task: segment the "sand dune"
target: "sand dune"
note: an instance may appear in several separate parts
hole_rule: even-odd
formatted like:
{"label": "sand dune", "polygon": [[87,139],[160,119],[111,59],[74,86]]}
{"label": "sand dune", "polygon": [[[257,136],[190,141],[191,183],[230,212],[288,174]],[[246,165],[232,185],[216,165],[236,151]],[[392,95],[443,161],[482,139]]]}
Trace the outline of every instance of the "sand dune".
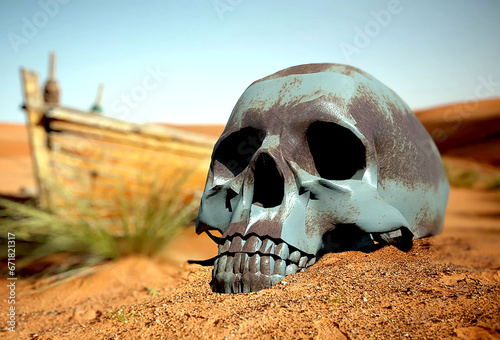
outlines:
{"label": "sand dune", "polygon": [[442,106],[425,110],[420,110],[415,112],[417,116],[432,136],[442,155],[472,159],[479,162],[490,164],[496,166],[500,166],[500,99],[491,99],[482,101],[462,103]]}

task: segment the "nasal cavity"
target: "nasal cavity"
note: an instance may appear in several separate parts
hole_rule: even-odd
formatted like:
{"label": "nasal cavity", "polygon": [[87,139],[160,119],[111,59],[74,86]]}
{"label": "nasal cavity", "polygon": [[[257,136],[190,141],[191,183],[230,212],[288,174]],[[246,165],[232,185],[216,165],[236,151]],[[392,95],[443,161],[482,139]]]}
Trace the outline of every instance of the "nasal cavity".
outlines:
{"label": "nasal cavity", "polygon": [[254,180],[254,194],[252,203],[261,206],[265,208],[269,208],[281,205],[284,197],[284,179],[279,171],[275,162],[271,156],[262,152],[255,161]]}

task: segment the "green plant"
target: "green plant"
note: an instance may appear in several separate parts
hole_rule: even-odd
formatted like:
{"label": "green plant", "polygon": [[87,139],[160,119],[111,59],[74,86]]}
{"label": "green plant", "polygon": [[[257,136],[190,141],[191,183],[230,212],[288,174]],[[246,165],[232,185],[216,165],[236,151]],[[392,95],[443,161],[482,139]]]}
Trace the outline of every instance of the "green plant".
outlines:
{"label": "green plant", "polygon": [[488,185],[487,189],[492,190],[496,190],[500,189],[500,175],[497,177],[492,179],[488,184]]}
{"label": "green plant", "polygon": [[3,236],[9,232],[15,234],[16,242],[30,243],[31,247],[27,253],[18,254],[33,259],[57,252],[90,253],[103,258],[113,258],[117,256],[116,248],[112,247],[113,236],[104,229],[87,218],[74,218],[43,210],[31,205],[27,205],[10,201],[5,199],[0,199],[0,206],[4,208],[0,212],[0,232]]}
{"label": "green plant", "polygon": [[337,296],[336,296],[331,298],[330,298],[326,300],[326,303],[342,303],[344,302],[342,298],[343,297]]}
{"label": "green plant", "polygon": [[152,286],[147,286],[146,289],[147,289],[149,294],[152,296],[159,296],[160,294],[157,290],[157,288]]}
{"label": "green plant", "polygon": [[140,254],[151,256],[161,251],[175,236],[182,228],[193,222],[196,216],[199,204],[199,197],[186,196],[184,192],[184,185],[191,172],[181,172],[167,183],[157,183],[146,185],[149,189],[147,195],[137,198],[133,193],[127,197],[127,195],[120,195],[118,203],[119,214],[118,219],[120,235],[117,239],[118,250],[121,255]]}
{"label": "green plant", "polygon": [[500,189],[500,172],[493,167],[471,161],[458,160],[451,158],[443,157],[443,163],[450,185],[456,187],[463,187],[475,189],[497,190]]}
{"label": "green plant", "polygon": [[114,312],[110,311],[109,311],[105,314],[108,316],[116,319],[121,322],[126,324],[127,323],[129,322],[127,315],[124,313],[123,309],[120,309]]}
{"label": "green plant", "polygon": [[[157,254],[170,242],[181,229],[194,221],[199,203],[199,197],[186,194],[185,184],[190,175],[191,171],[178,171],[168,182],[142,181],[136,189],[125,186],[118,188],[116,196],[106,200],[85,200],[67,192],[60,194],[62,203],[48,212],[33,205],[17,203],[6,199],[0,199],[0,237],[9,233],[16,234],[16,241],[19,246],[16,250],[16,257],[28,262],[52,254],[60,252],[85,255],[88,263],[134,254],[140,254],[150,256]],[[103,218],[102,211],[115,211],[114,218]],[[1,256],[6,256],[7,251],[2,251]]]}
{"label": "green plant", "polygon": [[343,296],[345,295],[345,291],[343,288],[339,288],[337,292],[333,293],[330,297],[325,300],[326,303],[331,303],[335,304],[342,303],[347,303],[351,302],[349,300],[344,298]]}

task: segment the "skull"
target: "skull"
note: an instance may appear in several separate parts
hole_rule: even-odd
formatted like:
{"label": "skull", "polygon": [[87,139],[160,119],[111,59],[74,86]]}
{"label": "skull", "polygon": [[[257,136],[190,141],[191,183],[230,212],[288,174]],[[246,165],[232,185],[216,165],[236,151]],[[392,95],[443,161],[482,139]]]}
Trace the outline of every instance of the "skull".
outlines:
{"label": "skull", "polygon": [[[275,284],[287,275],[302,271],[313,264],[323,253],[362,249],[373,249],[390,243],[403,250],[410,250],[413,240],[441,232],[449,188],[437,148],[431,138],[410,109],[397,94],[365,72],[347,65],[331,64],[309,64],[289,68],[254,82],[245,91],[234,108],[224,131],[215,146],[196,225],[197,233],[207,232],[219,245],[217,257],[204,263],[214,265],[211,287],[214,291],[230,293],[257,291]],[[221,237],[210,234],[211,229],[220,231]]]}

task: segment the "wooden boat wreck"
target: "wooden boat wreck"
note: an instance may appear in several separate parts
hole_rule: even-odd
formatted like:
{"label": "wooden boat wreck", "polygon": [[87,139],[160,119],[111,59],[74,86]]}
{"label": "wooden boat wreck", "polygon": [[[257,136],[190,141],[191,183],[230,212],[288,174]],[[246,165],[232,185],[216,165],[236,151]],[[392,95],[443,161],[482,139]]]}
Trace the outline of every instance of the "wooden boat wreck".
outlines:
{"label": "wooden boat wreck", "polygon": [[[25,69],[21,70],[24,93],[24,105],[28,118],[28,127],[37,187],[37,200],[40,207],[46,209],[64,208],[68,200],[68,195],[77,200],[85,200],[92,203],[110,201],[120,197],[134,195],[147,195],[151,190],[151,185],[164,184],[166,189],[182,179],[183,174],[190,175],[183,190],[183,194],[192,196],[203,190],[205,180],[215,139],[212,137],[155,124],[137,124],[104,116],[96,111],[85,111],[59,106],[59,88],[54,76],[55,59],[52,55],[50,77],[46,84],[44,92],[40,88],[38,76],[35,72]],[[109,216],[109,211],[103,215]]]}

